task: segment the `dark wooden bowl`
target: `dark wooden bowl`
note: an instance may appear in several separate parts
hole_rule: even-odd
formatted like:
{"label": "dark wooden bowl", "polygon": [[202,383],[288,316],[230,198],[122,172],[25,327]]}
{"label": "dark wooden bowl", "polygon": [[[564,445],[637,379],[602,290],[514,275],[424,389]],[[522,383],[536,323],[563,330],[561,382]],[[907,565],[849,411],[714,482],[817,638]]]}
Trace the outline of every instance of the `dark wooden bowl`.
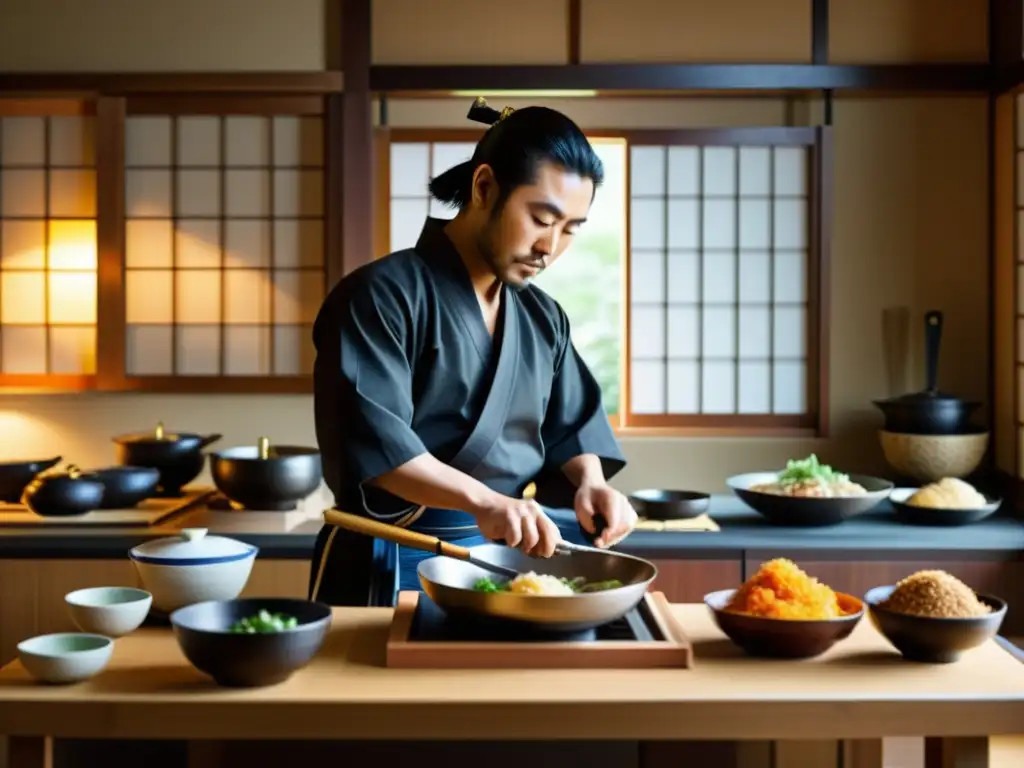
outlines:
{"label": "dark wooden bowl", "polygon": [[896,585],[875,587],[865,594],[864,601],[868,607],[870,620],[877,630],[908,660],[930,663],[949,663],[957,661],[963,653],[980,645],[996,636],[1007,613],[1007,603],[1000,598],[988,595],[977,594],[978,599],[992,608],[992,612],[981,617],[961,618],[935,618],[898,613],[879,606],[895,591]]}
{"label": "dark wooden bowl", "polygon": [[[194,604],[174,611],[169,618],[174,634],[185,656],[191,664],[214,679],[219,685],[231,687],[256,687],[272,685],[285,681],[296,671],[310,662],[322,645],[330,626],[332,613],[330,607],[324,604],[293,598],[247,598],[224,601],[211,601]],[[293,616],[299,621],[295,628],[269,634],[238,634],[228,631],[235,622],[258,613],[261,609]]]}
{"label": "dark wooden bowl", "polygon": [[710,495],[702,492],[679,490],[644,489],[633,493],[628,497],[640,517],[653,520],[664,520],[687,519],[698,517],[708,511],[710,504]]}
{"label": "dark wooden bowl", "polygon": [[836,619],[808,620],[768,618],[729,612],[723,610],[737,590],[729,589],[711,593],[705,596],[704,601],[711,611],[717,625],[733,642],[751,656],[778,658],[809,658],[822,654],[839,641],[849,636],[864,615],[864,605],[858,598],[844,593],[836,593],[845,615]]}

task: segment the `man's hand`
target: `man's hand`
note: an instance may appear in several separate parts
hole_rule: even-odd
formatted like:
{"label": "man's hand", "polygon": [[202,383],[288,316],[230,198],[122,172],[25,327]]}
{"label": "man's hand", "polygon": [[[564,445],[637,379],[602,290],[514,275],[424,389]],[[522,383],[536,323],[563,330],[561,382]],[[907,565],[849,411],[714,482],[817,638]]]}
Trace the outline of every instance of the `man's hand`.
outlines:
{"label": "man's hand", "polygon": [[575,496],[574,505],[577,518],[584,530],[591,534],[596,533],[595,517],[603,518],[606,526],[594,542],[597,547],[606,548],[615,544],[629,534],[637,523],[638,517],[632,506],[623,494],[604,483],[584,483],[579,487]]}
{"label": "man's hand", "polygon": [[495,494],[491,499],[472,511],[482,534],[491,541],[501,541],[531,556],[547,558],[554,555],[556,546],[563,539],[556,524],[546,515],[538,504],[531,500],[513,498]]}

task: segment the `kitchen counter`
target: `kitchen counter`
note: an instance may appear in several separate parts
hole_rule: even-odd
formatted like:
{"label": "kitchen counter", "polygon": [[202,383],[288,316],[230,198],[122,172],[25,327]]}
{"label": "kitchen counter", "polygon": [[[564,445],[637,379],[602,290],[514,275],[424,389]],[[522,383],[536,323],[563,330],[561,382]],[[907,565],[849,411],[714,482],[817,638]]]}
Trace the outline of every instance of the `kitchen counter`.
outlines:
{"label": "kitchen counter", "polygon": [[[934,557],[939,552],[956,558],[1015,559],[1024,555],[1024,522],[1004,512],[974,525],[952,528],[906,526],[895,521],[887,502],[874,511],[834,526],[818,528],[786,528],[772,525],[732,495],[713,496],[710,513],[722,529],[718,533],[635,531],[620,547],[622,551],[653,559],[713,559],[742,556],[745,551],[776,550],[797,551],[835,557],[848,553],[862,559]],[[260,546],[263,559],[309,559],[320,524],[320,506],[308,503],[296,513],[215,511],[199,506],[152,528],[0,528],[0,558],[97,559],[122,558],[132,546],[155,537],[170,535],[184,527],[201,527]],[[558,512],[560,523],[568,526],[576,524],[570,512]]]}
{"label": "kitchen counter", "polygon": [[[981,737],[1024,733],[1024,665],[995,640],[965,655],[959,663],[933,666],[904,662],[865,619],[849,638],[815,660],[771,661],[746,658],[720,633],[702,604],[672,607],[695,646],[695,666],[688,670],[397,670],[384,667],[385,640],[392,613],[389,609],[336,608],[334,625],[319,656],[280,686],[249,690],[220,689],[185,661],[169,630],[145,629],[117,641],[111,665],[95,679],[73,686],[35,685],[17,661],[0,670],[0,732],[19,738],[12,744],[22,758],[16,768],[43,765],[25,756],[45,754],[42,737],[120,739],[385,739],[612,741],[617,740],[878,739],[885,736]],[[1024,753],[1017,751],[1006,765],[1022,765]]]}

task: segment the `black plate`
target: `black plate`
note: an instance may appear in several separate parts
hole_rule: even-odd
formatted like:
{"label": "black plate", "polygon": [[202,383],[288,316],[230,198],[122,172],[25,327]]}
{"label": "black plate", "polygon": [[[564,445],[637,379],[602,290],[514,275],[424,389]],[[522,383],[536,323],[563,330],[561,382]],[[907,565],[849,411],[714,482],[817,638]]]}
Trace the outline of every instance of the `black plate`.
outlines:
{"label": "black plate", "polygon": [[854,516],[871,510],[887,498],[894,486],[890,481],[863,475],[849,475],[850,481],[861,485],[868,491],[866,495],[836,498],[793,497],[750,491],[749,487],[757,484],[774,482],[778,476],[778,472],[760,472],[733,476],[727,480],[727,484],[742,501],[776,525],[799,527],[818,527],[838,524]]}
{"label": "black plate", "polygon": [[707,512],[710,505],[710,495],[702,492],[679,490],[646,489],[632,493],[629,498],[639,516],[652,520],[670,520],[695,518]]}
{"label": "black plate", "polygon": [[924,526],[957,526],[975,523],[992,516],[1001,507],[1002,499],[985,496],[987,505],[971,509],[944,509],[917,507],[904,503],[918,488],[898,488],[891,493],[889,498],[897,518],[901,523]]}

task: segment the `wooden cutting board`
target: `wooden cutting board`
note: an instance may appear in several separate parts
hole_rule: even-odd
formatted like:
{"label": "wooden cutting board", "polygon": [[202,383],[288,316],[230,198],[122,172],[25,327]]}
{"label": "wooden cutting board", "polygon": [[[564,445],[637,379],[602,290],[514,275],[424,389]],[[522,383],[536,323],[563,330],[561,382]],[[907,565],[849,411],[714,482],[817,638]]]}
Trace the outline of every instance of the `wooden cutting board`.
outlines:
{"label": "wooden cutting board", "polygon": [[213,488],[187,489],[182,496],[173,498],[156,498],[145,500],[135,508],[125,509],[96,510],[78,516],[58,517],[45,517],[37,515],[21,504],[0,504],[0,527],[10,527],[63,528],[108,526],[113,527],[151,527],[203,501],[214,492]]}

